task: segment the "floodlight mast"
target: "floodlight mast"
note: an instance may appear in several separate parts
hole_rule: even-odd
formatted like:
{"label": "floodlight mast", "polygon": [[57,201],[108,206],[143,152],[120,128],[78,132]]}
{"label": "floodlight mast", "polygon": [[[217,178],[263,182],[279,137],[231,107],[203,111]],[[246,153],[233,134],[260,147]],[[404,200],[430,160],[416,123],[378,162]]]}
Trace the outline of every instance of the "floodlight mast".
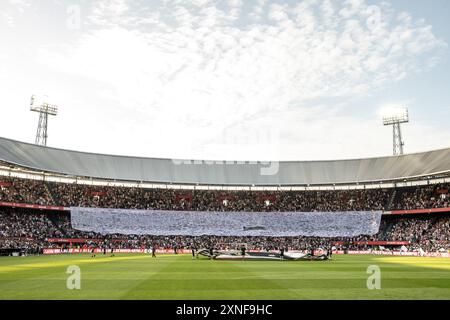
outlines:
{"label": "floodlight mast", "polygon": [[399,155],[403,155],[404,151],[404,142],[402,137],[401,128],[400,124],[409,122],[409,114],[407,108],[403,108],[398,114],[392,115],[387,116],[383,117],[383,123],[385,126],[389,125],[393,125],[393,155],[395,156]]}
{"label": "floodlight mast", "polygon": [[39,113],[39,120],[35,140],[35,144],[40,145],[47,146],[48,130],[48,116],[51,115],[56,116],[58,112],[58,107],[45,102],[39,105],[35,105],[35,97],[34,94],[31,98],[30,111],[37,112]]}

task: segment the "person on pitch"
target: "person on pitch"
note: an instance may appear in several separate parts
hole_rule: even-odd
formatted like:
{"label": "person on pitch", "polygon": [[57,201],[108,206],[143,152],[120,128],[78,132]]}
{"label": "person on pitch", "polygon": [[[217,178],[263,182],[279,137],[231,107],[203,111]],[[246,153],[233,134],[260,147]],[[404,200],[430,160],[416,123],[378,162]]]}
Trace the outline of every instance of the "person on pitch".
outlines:
{"label": "person on pitch", "polygon": [[244,245],[241,247],[241,256],[243,260],[245,257],[246,249]]}

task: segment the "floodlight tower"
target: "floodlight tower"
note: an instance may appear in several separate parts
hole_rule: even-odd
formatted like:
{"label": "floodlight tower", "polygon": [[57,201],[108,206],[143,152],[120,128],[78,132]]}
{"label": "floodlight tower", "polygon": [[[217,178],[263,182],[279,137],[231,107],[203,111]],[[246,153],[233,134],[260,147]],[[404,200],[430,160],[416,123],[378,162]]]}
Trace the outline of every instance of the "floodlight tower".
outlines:
{"label": "floodlight tower", "polygon": [[31,98],[30,111],[37,112],[39,113],[39,119],[37,131],[36,135],[35,144],[40,145],[47,146],[47,141],[48,133],[47,135],[48,125],[48,116],[51,115],[56,116],[58,111],[58,107],[56,105],[52,105],[45,102],[41,104],[35,105],[35,97],[34,94]]}
{"label": "floodlight tower", "polygon": [[401,128],[400,124],[409,122],[409,116],[407,108],[400,108],[391,114],[383,117],[383,123],[385,126],[389,125],[393,125],[393,156],[399,155],[403,155],[404,151],[403,146],[404,148],[404,142],[402,138]]}

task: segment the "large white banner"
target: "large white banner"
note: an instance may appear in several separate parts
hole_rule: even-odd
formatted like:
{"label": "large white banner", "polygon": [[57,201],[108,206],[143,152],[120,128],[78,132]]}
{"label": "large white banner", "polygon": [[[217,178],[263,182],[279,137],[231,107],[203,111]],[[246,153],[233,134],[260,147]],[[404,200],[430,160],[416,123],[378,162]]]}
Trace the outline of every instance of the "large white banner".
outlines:
{"label": "large white banner", "polygon": [[78,230],[103,234],[170,235],[186,235],[195,236],[206,235],[229,236],[303,236],[336,237],[340,236],[351,237],[361,235],[372,235],[378,232],[382,215],[382,211],[340,212],[215,212],[181,211],[141,210],[71,207],[71,219],[72,227]]}

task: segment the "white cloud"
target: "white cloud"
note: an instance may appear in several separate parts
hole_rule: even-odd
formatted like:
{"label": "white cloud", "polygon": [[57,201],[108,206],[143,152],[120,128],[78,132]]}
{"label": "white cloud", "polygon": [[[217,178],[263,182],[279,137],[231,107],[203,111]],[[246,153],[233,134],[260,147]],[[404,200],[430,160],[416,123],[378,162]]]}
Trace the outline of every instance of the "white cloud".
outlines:
{"label": "white cloud", "polygon": [[242,7],[244,3],[243,0],[229,0],[228,3],[230,7],[236,8],[240,8]]}
{"label": "white cloud", "polygon": [[[0,24],[3,22],[8,28],[12,29],[17,26],[17,20],[22,17],[27,10],[32,6],[32,0],[9,0],[7,1],[3,1],[0,5]],[[0,31],[1,33],[1,28]]]}
{"label": "white cloud", "polygon": [[268,15],[269,19],[276,21],[284,21],[289,20],[289,18],[285,10],[285,7],[281,5],[277,4],[272,4],[270,8],[269,13]]}
{"label": "white cloud", "polygon": [[[250,135],[250,140],[257,141],[261,135],[255,134],[261,126],[272,133],[283,127],[281,135],[290,137],[281,142],[284,149],[289,150],[289,145],[304,145],[313,155],[312,143],[328,145],[331,140],[337,146],[342,146],[345,141],[324,138],[321,134],[324,127],[335,137],[352,136],[351,130],[361,130],[368,124],[348,116],[331,116],[324,119],[308,119],[303,116],[321,105],[320,99],[329,99],[328,109],[335,99],[351,99],[375,92],[437,63],[440,50],[446,47],[445,43],[434,35],[430,26],[406,13],[395,13],[391,7],[379,6],[382,12],[376,28],[369,28],[367,22],[372,12],[363,0],[343,1],[303,1],[299,3],[279,5],[260,0],[253,5],[238,1],[228,1],[226,7],[212,1],[169,1],[137,10],[133,1],[124,0],[103,1],[95,4],[89,17],[90,26],[75,43],[39,48],[38,61],[52,70],[97,83],[102,87],[98,99],[112,105],[117,104],[124,113],[139,114],[132,121],[133,130],[146,142],[166,156],[174,155],[173,150],[185,157],[194,148],[199,149],[198,157],[227,157],[228,153],[220,153],[221,146],[236,147],[236,143],[222,143],[231,128],[236,128],[235,137]],[[273,155],[278,158],[279,151],[256,153],[247,146],[234,154],[243,158]],[[121,132],[111,132],[111,140],[120,139]],[[332,125],[337,120],[346,128],[342,129]],[[337,153],[344,148],[335,147]],[[365,144],[361,137],[358,143]]]}
{"label": "white cloud", "polygon": [[9,0],[9,3],[15,7],[20,13],[24,13],[26,10],[32,6],[32,1],[30,0]]}
{"label": "white cloud", "polygon": [[16,26],[15,19],[14,20],[13,16],[3,12],[0,16],[2,18],[0,21],[0,23],[2,19],[3,20],[6,25],[10,28],[14,28]]}
{"label": "white cloud", "polygon": [[128,22],[128,19],[126,19],[125,15],[129,9],[128,0],[100,0],[96,1],[91,14],[89,18],[92,23],[105,27],[118,25],[119,24],[123,24]]}

